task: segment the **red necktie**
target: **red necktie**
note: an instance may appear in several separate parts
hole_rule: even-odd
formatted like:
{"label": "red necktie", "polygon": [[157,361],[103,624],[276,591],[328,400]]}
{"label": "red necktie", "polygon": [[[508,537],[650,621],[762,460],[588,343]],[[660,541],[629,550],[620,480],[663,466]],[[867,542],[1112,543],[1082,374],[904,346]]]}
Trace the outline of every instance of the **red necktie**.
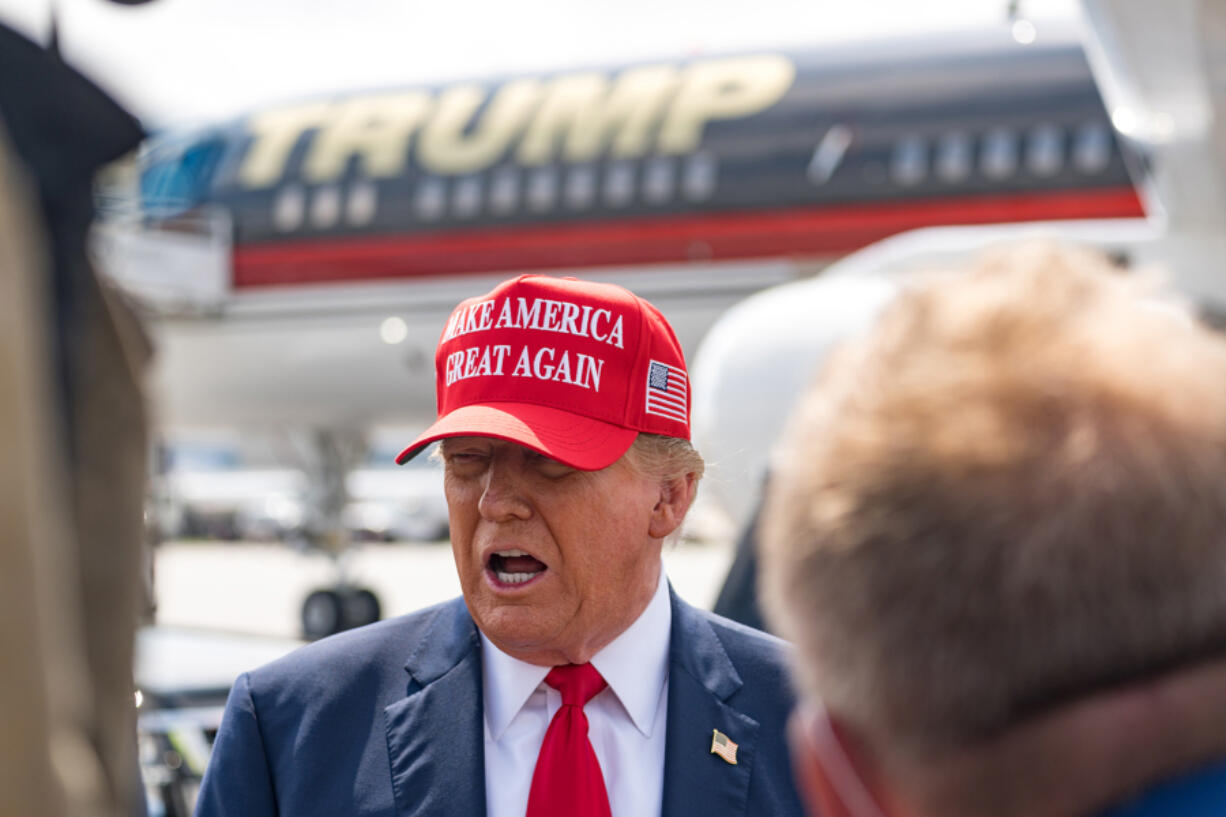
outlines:
{"label": "red necktie", "polygon": [[526,817],[610,817],[610,807],[602,773],[588,736],[588,721],[582,707],[605,687],[606,682],[595,668],[586,664],[553,667],[545,681],[561,693],[563,702],[548,727],[537,761],[530,790]]}

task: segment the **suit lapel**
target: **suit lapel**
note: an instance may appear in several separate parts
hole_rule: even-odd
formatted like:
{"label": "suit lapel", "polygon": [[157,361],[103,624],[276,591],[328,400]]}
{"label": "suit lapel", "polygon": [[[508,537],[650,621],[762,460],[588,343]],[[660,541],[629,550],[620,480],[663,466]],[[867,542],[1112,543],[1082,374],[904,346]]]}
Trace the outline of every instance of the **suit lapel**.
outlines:
{"label": "suit lapel", "polygon": [[[739,815],[745,813],[759,727],[758,722],[725,702],[744,684],[709,623],[671,593],[672,615],[664,787],[662,817],[680,817],[684,815]],[[735,766],[710,752],[714,730],[718,730],[738,745]]]}
{"label": "suit lapel", "polygon": [[478,633],[461,599],[439,608],[434,620],[422,629],[422,636],[405,666],[411,678],[408,695],[385,709],[391,774],[397,817],[468,817],[485,814],[482,678]]}

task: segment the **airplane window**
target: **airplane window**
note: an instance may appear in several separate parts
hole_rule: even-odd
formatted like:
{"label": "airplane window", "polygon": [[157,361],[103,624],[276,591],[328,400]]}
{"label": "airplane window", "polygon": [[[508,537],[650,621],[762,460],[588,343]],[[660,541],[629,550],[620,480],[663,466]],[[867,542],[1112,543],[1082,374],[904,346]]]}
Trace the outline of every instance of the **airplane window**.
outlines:
{"label": "airplane window", "polygon": [[243,463],[239,451],[227,446],[216,446],[205,444],[178,443],[165,446],[166,465],[167,469],[195,470],[217,470],[237,468]]}
{"label": "airplane window", "polygon": [[139,182],[142,208],[146,214],[156,217],[171,217],[199,203],[207,194],[214,170],[227,145],[220,139],[208,139],[180,149],[172,147],[159,156],[146,160],[146,168],[141,172]]}
{"label": "airplane window", "polygon": [[492,210],[497,213],[505,214],[515,210],[519,195],[519,171],[513,167],[505,167],[495,171],[490,186],[489,202]]}
{"label": "airplane window", "polygon": [[289,232],[300,228],[303,222],[305,213],[305,193],[300,185],[288,185],[281,190],[274,203],[273,212],[273,222],[277,229],[283,232]]}
{"label": "airplane window", "polygon": [[452,210],[457,217],[469,218],[477,214],[480,208],[483,195],[483,185],[479,176],[467,176],[459,179],[454,184],[452,194]]}
{"label": "airplane window", "polygon": [[1058,173],[1063,163],[1063,135],[1060,128],[1052,124],[1045,124],[1035,128],[1029,136],[1026,159],[1026,167],[1031,173],[1041,176],[1050,176]]}
{"label": "airplane window", "polygon": [[378,204],[378,196],[377,189],[374,183],[368,180],[363,180],[354,183],[350,190],[346,212],[347,221],[352,225],[359,226],[368,224],[373,220]]}
{"label": "airplane window", "polygon": [[627,162],[617,162],[609,165],[605,174],[604,187],[604,199],[609,206],[616,207],[624,206],[629,203],[633,195],[634,178],[632,165]]}
{"label": "airplane window", "polygon": [[544,211],[553,208],[557,196],[558,176],[556,169],[547,167],[538,169],[532,172],[529,181],[527,195],[529,207],[536,211]]}
{"label": "airplane window", "polygon": [[1111,152],[1111,137],[1104,123],[1092,123],[1080,127],[1077,132],[1073,152],[1073,164],[1081,173],[1097,173],[1105,169],[1109,163]]}
{"label": "airplane window", "polygon": [[333,185],[329,185],[316,190],[311,204],[310,219],[313,226],[324,228],[335,226],[340,219],[341,207],[341,197],[339,188]]}
{"label": "airplane window", "polygon": [[718,165],[715,157],[705,153],[699,153],[689,158],[686,162],[682,184],[685,197],[692,201],[700,201],[710,198],[714,193],[717,181],[718,171]]}
{"label": "airplane window", "polygon": [[594,168],[590,166],[580,166],[571,168],[566,179],[565,192],[566,204],[573,209],[585,209],[591,206],[595,196],[596,176]]}
{"label": "airplane window", "polygon": [[646,169],[643,187],[646,200],[652,203],[659,204],[668,200],[673,195],[674,181],[674,164],[672,159],[663,157],[656,157],[648,162]]}
{"label": "airplane window", "polygon": [[827,184],[841,165],[854,138],[853,130],[845,124],[835,124],[828,129],[815,149],[806,171],[809,180],[816,185]]}
{"label": "airplane window", "polygon": [[935,172],[943,182],[956,182],[964,180],[970,175],[973,160],[971,138],[964,132],[952,132],[941,137],[937,150],[935,161]]}
{"label": "airplane window", "polygon": [[981,171],[990,179],[1001,179],[1016,173],[1018,162],[1018,145],[1016,135],[1008,129],[1000,128],[988,133],[984,141],[981,158]]}
{"label": "airplane window", "polygon": [[430,221],[438,219],[444,212],[446,191],[444,182],[440,179],[430,178],[420,181],[417,187],[414,204],[414,210],[419,218]]}
{"label": "airplane window", "polygon": [[905,186],[912,186],[922,181],[927,173],[927,142],[923,138],[915,136],[908,136],[899,141],[894,150],[890,165],[890,177],[894,183]]}

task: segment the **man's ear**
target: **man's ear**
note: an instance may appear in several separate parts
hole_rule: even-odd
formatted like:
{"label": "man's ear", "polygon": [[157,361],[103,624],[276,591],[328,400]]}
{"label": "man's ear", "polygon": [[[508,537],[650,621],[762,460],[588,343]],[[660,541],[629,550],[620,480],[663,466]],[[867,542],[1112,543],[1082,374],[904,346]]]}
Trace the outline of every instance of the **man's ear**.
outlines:
{"label": "man's ear", "polygon": [[847,743],[854,742],[834,721],[819,717],[813,710],[802,706],[794,711],[788,722],[788,735],[796,786],[811,817],[883,817],[884,812],[865,784],[865,775],[852,758],[863,755]]}
{"label": "man's ear", "polygon": [[822,768],[812,735],[811,719],[800,709],[793,712],[788,722],[788,734],[794,780],[809,817],[853,817],[833,790]]}
{"label": "man's ear", "polygon": [[652,511],[649,524],[649,534],[654,538],[663,539],[677,529],[681,524],[694,497],[697,481],[693,472],[661,482],[658,500]]}

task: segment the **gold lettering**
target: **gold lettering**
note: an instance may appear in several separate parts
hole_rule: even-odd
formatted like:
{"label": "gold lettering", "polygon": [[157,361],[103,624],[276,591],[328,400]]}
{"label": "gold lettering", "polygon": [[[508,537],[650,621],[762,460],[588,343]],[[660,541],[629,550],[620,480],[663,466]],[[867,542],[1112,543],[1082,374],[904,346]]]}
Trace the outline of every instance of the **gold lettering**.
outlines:
{"label": "gold lettering", "polygon": [[238,173],[239,182],[247,187],[260,188],[271,186],[281,179],[294,146],[305,130],[318,126],[325,122],[332,107],[331,103],[313,103],[270,111],[252,116],[247,124],[253,138],[246,151]]}
{"label": "gold lettering", "polygon": [[611,147],[612,155],[623,159],[644,156],[649,148],[651,134],[662,118],[665,104],[676,88],[678,71],[670,66],[646,66],[626,70],[619,75],[610,90],[610,81],[600,73],[583,73],[559,77],[548,84],[543,101],[516,153],[518,161],[530,165],[545,164],[553,160],[560,139],[563,146],[563,158],[569,162],[593,161]]}
{"label": "gold lettering", "polygon": [[796,69],[788,58],[776,55],[762,55],[697,62],[685,69],[680,87],[659,134],[658,147],[661,153],[680,154],[692,152],[700,146],[704,127],[712,120],[745,117],[761,111],[778,101],[793,83]]}
{"label": "gold lettering", "polygon": [[351,156],[359,156],[366,173],[373,177],[395,177],[404,171],[410,138],[429,112],[431,104],[430,96],[421,90],[359,97],[338,105],[333,119],[316,134],[304,164],[304,174],[310,182],[322,182],[339,178]]}
{"label": "gold lettering", "polygon": [[418,160],[427,171],[443,174],[458,174],[475,172],[489,167],[504,155],[513,139],[522,131],[529,115],[540,99],[540,82],[533,79],[510,81],[501,87],[475,123],[470,126],[477,109],[485,98],[485,91],[474,85],[462,85],[447,89],[439,98],[436,111],[421,133],[417,151]]}

